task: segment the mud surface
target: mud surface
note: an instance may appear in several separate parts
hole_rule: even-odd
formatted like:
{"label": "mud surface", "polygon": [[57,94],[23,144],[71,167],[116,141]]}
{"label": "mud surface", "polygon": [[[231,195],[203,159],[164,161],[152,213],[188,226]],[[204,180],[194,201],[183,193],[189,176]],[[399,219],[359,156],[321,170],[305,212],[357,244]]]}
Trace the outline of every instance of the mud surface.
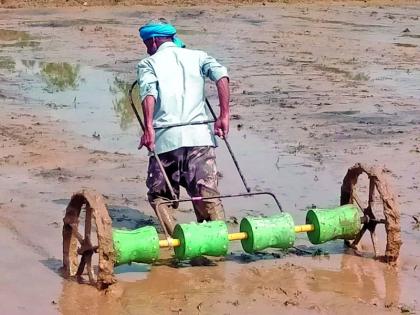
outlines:
{"label": "mud surface", "polygon": [[[136,7],[0,10],[0,224],[1,250],[0,305],[3,314],[97,313],[108,314],[165,314],[332,313],[371,314],[420,312],[418,293],[420,285],[420,236],[418,226],[420,194],[420,41],[420,7],[416,3],[390,6],[376,3],[273,4],[267,3],[250,6],[180,7]],[[372,246],[368,237],[362,239],[362,257],[356,256],[339,241],[312,247],[304,234],[297,237],[297,248],[287,252],[273,250],[261,255],[243,255],[238,243],[233,244],[226,259],[214,259],[215,266],[193,267],[171,264],[169,251],[158,266],[136,265],[116,267],[118,284],[105,294],[91,287],[63,280],[58,269],[62,266],[62,224],[66,206],[72,194],[85,188],[93,188],[104,195],[114,226],[133,228],[147,224],[156,224],[146,200],[145,177],[147,153],[136,151],[139,130],[126,98],[127,89],[134,77],[135,64],[146,54],[137,36],[138,25],[153,16],[165,16],[178,26],[180,35],[190,46],[208,51],[229,67],[232,86],[232,121],[231,144],[253,190],[270,190],[278,196],[285,211],[292,213],[296,223],[303,223],[307,208],[337,206],[340,201],[340,186],[348,168],[358,162],[383,165],[401,208],[401,257],[396,269],[372,260]],[[278,210],[268,197],[225,200],[231,230],[237,230],[236,221],[247,214],[274,214]],[[218,151],[222,192],[233,193],[244,190],[222,143]],[[358,195],[367,203],[368,178],[358,178]],[[190,205],[184,204],[177,215],[185,223],[194,219]],[[385,252],[386,236],[378,226],[378,241],[381,251]],[[208,86],[211,103],[216,104],[214,87]],[[375,210],[381,218],[382,204],[378,198]]]}

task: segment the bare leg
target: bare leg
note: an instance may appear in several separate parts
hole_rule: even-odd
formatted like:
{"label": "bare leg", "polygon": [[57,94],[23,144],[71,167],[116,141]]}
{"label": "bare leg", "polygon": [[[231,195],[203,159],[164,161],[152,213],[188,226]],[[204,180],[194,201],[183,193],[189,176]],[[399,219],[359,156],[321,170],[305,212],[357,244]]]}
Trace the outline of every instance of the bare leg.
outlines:
{"label": "bare leg", "polygon": [[[214,199],[195,201],[193,203],[194,209],[198,222],[201,222],[205,220],[209,221],[220,220],[225,220],[224,208],[220,199],[216,198]],[[200,186],[200,197],[213,197],[219,195],[219,191],[204,186]]]}
{"label": "bare leg", "polygon": [[174,229],[177,223],[177,221],[173,214],[174,210],[171,204],[161,204],[161,202],[168,201],[168,199],[164,198],[157,198],[153,200],[149,200],[150,203],[157,215],[159,210],[159,214],[162,219],[164,225],[170,235],[172,235]]}

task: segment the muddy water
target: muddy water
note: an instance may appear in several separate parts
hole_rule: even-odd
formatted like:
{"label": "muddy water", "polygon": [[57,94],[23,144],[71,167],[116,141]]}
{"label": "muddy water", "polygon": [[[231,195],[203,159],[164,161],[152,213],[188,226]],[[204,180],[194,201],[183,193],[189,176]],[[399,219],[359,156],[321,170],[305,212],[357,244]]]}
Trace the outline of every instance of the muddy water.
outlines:
{"label": "muddy water", "polygon": [[[413,215],[418,214],[420,165],[419,158],[420,92],[419,54],[415,35],[420,33],[417,17],[420,13],[418,7],[296,6],[166,9],[137,8],[133,9],[51,10],[47,14],[37,11],[7,11],[8,20],[1,20],[0,45],[0,98],[5,104],[4,117],[15,117],[6,125],[29,149],[14,147],[6,136],[2,164],[1,209],[13,209],[14,216],[1,212],[1,234],[11,245],[3,249],[5,262],[20,259],[24,267],[11,269],[11,274],[1,281],[11,289],[1,291],[7,313],[82,313],[127,314],[143,312],[149,314],[193,313],[240,314],[263,312],[268,314],[305,312],[309,313],[418,312],[419,269],[418,230],[413,229]],[[368,238],[363,241],[364,257],[357,257],[338,240],[321,246],[311,246],[304,235],[299,235],[296,245],[300,250],[285,252],[270,250],[264,255],[243,255],[238,243],[233,244],[226,259],[215,259],[216,267],[172,266],[166,258],[158,266],[136,265],[115,268],[120,284],[105,296],[91,288],[62,280],[59,276],[61,236],[60,232],[63,204],[72,192],[83,187],[93,187],[108,196],[114,226],[132,228],[156,222],[145,200],[144,176],[147,158],[145,153],[136,150],[139,129],[127,101],[127,86],[133,80],[136,61],[145,54],[136,37],[138,22],[148,17],[148,13],[167,16],[179,26],[183,37],[191,46],[206,49],[229,66],[232,77],[232,111],[240,119],[232,121],[231,143],[252,190],[274,192],[279,198],[285,211],[292,213],[296,223],[303,223],[308,206],[330,207],[338,205],[340,184],[347,168],[358,161],[386,165],[402,205],[403,246],[400,267],[392,269],[371,259],[371,247]],[[278,211],[270,198],[226,199],[225,208],[230,221],[251,214],[272,214]],[[222,173],[221,188],[224,193],[235,193],[244,190],[224,145],[220,143],[217,160]],[[42,125],[41,138],[53,134],[45,143],[33,148],[25,126],[36,127]],[[178,215],[180,221],[187,222],[194,219],[189,205],[183,205]],[[58,149],[41,161],[36,157],[55,145]],[[222,40],[214,24],[229,31]],[[26,278],[37,284],[37,289],[22,285]],[[215,90],[209,86],[210,101],[215,104]],[[384,232],[378,231],[380,246],[384,246]],[[238,230],[237,225],[231,223],[230,230]],[[409,27],[411,36],[401,32]],[[361,190],[366,193],[366,181]]]}

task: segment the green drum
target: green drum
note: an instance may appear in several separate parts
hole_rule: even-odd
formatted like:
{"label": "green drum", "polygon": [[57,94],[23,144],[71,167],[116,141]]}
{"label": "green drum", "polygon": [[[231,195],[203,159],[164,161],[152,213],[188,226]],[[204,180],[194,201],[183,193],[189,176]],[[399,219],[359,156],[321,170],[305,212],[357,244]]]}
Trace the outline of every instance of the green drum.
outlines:
{"label": "green drum", "polygon": [[348,204],[332,209],[313,209],[307,212],[306,223],[314,225],[314,230],[307,233],[309,239],[312,244],[321,244],[331,240],[338,239],[350,240],[355,238],[355,237],[361,228],[361,222],[358,207],[352,204]]}
{"label": "green drum", "polygon": [[240,232],[247,232],[248,238],[241,241],[243,249],[248,253],[253,253],[257,251],[272,247],[273,248],[281,248],[285,249],[293,246],[295,239],[294,222],[292,216],[287,213],[281,213],[281,214],[266,218],[267,217],[246,217],[241,220],[240,227]]}
{"label": "green drum", "polygon": [[229,241],[228,238],[228,231],[226,223],[223,221],[213,221],[209,222],[184,224],[177,224],[172,235],[174,239],[180,239],[180,246],[174,248],[176,258],[182,260],[189,259],[203,255],[214,256],[223,256],[227,254]]}
{"label": "green drum", "polygon": [[148,263],[155,262],[159,257],[159,239],[158,234],[155,228],[151,226],[147,226],[134,230],[121,230],[113,229],[113,236],[114,248],[116,252],[116,265],[126,264],[131,262]]}

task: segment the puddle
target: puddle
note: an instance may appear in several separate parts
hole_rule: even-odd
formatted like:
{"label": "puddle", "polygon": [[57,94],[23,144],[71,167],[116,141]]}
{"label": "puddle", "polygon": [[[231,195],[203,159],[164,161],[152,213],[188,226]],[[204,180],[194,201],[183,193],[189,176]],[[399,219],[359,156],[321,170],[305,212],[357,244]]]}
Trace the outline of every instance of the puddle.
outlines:
{"label": "puddle", "polygon": [[137,145],[139,128],[136,124],[135,117],[130,105],[128,97],[128,89],[130,84],[112,73],[107,71],[86,66],[61,62],[56,63],[31,60],[19,60],[5,59],[4,65],[14,70],[13,77],[21,82],[21,90],[15,92],[23,92],[25,97],[32,99],[31,106],[38,106],[50,109],[52,116],[78,127],[73,130],[80,135],[85,136],[89,139],[89,148],[113,152],[120,151],[127,153],[137,153]]}
{"label": "puddle", "polygon": [[420,100],[420,69],[415,64],[412,66],[406,66],[402,65],[396,68],[382,68],[378,65],[369,67],[368,73],[369,73],[374,84],[384,89],[388,89],[393,91],[397,94],[402,96],[409,97]]}
{"label": "puddle", "polygon": [[132,264],[128,264],[114,267],[114,273],[119,281],[133,282],[141,280],[146,279],[148,274],[153,266],[146,264],[134,263],[130,263]]}
{"label": "puddle", "polygon": [[138,209],[130,208],[126,206],[108,205],[109,214],[112,220],[112,227],[118,229],[126,229],[131,230],[146,226],[153,226],[157,228],[158,232],[162,232],[156,217],[144,214]]}

